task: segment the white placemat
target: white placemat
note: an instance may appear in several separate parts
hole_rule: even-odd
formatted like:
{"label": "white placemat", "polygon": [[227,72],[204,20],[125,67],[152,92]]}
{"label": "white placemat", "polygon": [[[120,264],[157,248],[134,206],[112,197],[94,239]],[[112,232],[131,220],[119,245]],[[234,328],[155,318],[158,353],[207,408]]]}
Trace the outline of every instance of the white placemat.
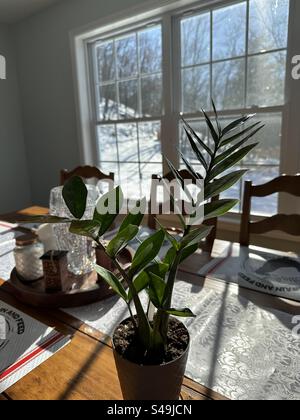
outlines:
{"label": "white placemat", "polygon": [[0,300],[0,393],[2,393],[38,366],[44,362],[65,346],[70,342],[70,337],[64,335],[45,325],[25,314],[5,303]]}
{"label": "white placemat", "polygon": [[[293,335],[292,331],[295,326],[291,315],[277,311],[257,307],[251,302],[231,293],[225,294],[191,285],[183,281],[179,281],[176,285],[173,306],[178,307],[188,307],[197,315],[196,319],[190,319],[185,322],[191,334],[191,348],[187,371],[187,376],[199,383],[233,400],[263,400],[274,399],[287,400],[300,399],[300,337]],[[125,304],[119,299],[115,297],[108,300],[81,308],[70,309],[65,311],[91,326],[111,336],[114,329],[118,323],[128,316]],[[147,298],[143,295],[144,304]]]}
{"label": "white placemat", "polygon": [[300,257],[293,253],[289,253],[252,246],[248,248],[242,247],[238,244],[232,244],[224,254],[210,262],[201,269],[198,274],[204,276],[208,276],[231,283],[236,283],[244,287],[264,293],[300,301]]}

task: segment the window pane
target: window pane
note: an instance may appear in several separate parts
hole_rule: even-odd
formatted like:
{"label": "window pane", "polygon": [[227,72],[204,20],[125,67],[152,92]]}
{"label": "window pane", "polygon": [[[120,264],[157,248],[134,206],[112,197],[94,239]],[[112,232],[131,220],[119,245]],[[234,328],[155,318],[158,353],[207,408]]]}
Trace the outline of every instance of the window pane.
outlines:
{"label": "window pane", "polygon": [[143,77],[141,82],[142,86],[142,110],[143,116],[156,116],[161,115],[162,111],[162,75],[153,75],[155,76]]}
{"label": "window pane", "polygon": [[210,13],[206,13],[194,17],[183,19],[181,23],[181,36],[182,58],[182,65],[187,66],[199,64],[208,62],[210,59]]}
{"label": "window pane", "polygon": [[140,69],[141,73],[153,73],[161,71],[162,59],[162,47],[161,26],[152,28],[146,30],[139,33],[140,57]]}
{"label": "window pane", "polygon": [[131,80],[129,81],[119,82],[119,98],[120,102],[119,107],[119,118],[135,118],[138,114],[138,84],[137,80]]}
{"label": "window pane", "polygon": [[140,158],[141,162],[162,162],[161,145],[161,122],[150,122],[148,123],[142,123],[138,124],[139,136],[140,154]]}
{"label": "window pane", "polygon": [[[253,197],[252,200],[251,213],[255,215],[268,215],[268,216],[277,214],[278,210],[278,194],[274,194],[268,197]],[[279,176],[279,167],[262,167],[258,166],[256,167],[248,167],[249,171],[246,175],[245,180],[251,180],[253,183],[253,185],[259,185],[264,184]]]}
{"label": "window pane", "polygon": [[120,163],[120,179],[119,181],[125,197],[134,199],[135,198],[141,198],[140,183],[140,172],[138,163]]}
{"label": "window pane", "polygon": [[118,74],[119,79],[136,76],[137,74],[137,52],[136,39],[136,35],[134,34],[118,40],[116,43],[117,58]]}
{"label": "window pane", "polygon": [[117,147],[115,131],[115,125],[103,125],[103,126],[97,126],[98,143],[99,161],[113,161],[117,162],[118,160]]}
{"label": "window pane", "polygon": [[116,97],[116,88],[115,84],[110,84],[112,85],[105,85],[100,87],[99,90],[99,114],[100,120],[114,120],[118,118],[118,109]]}
{"label": "window pane", "polygon": [[190,112],[196,112],[201,110],[201,108],[210,108],[210,65],[206,65],[202,66],[183,70],[182,74],[183,96],[182,102],[183,108],[183,112],[187,113]]}
{"label": "window pane", "polygon": [[240,108],[244,107],[245,79],[245,59],[239,59],[213,64],[213,96],[216,106],[219,110]]}
{"label": "window pane", "polygon": [[136,124],[117,124],[117,134],[119,154],[119,162],[138,162],[139,160],[138,150],[137,133],[137,128]]}
{"label": "window pane", "polygon": [[99,45],[96,50],[98,67],[98,72],[99,82],[104,82],[111,81],[115,79],[115,71],[114,48],[114,41],[106,42]]}
{"label": "window pane", "polygon": [[237,57],[245,54],[246,34],[246,2],[220,9],[213,12],[213,56],[214,60]]}
{"label": "window pane", "polygon": [[275,49],[287,48],[287,46],[289,11],[289,0],[250,0],[249,40],[249,53],[255,53]]}
{"label": "window pane", "polygon": [[141,173],[142,179],[141,183],[142,193],[143,198],[144,196],[148,199],[150,198],[151,184],[152,179],[151,179],[153,174],[162,176],[162,164],[153,164],[141,163]]}
{"label": "window pane", "polygon": [[251,139],[251,143],[259,141],[259,144],[245,160],[244,164],[278,165],[279,167],[280,161],[281,140],[282,130],[282,113],[275,113],[273,114],[258,114],[252,121],[252,123],[261,121],[265,126],[256,136]]}
{"label": "window pane", "polygon": [[248,88],[247,103],[249,107],[254,106],[269,106],[284,105],[284,92],[286,68],[286,52],[278,52],[274,53],[270,53],[248,58]]}

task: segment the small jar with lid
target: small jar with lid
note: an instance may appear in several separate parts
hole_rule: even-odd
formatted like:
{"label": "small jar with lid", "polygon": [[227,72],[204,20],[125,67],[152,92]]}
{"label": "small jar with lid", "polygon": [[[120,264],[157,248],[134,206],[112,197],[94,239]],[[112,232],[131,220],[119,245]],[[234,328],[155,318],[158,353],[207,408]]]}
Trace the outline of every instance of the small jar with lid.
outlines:
{"label": "small jar with lid", "polygon": [[44,253],[44,245],[38,241],[38,236],[28,235],[24,235],[16,239],[16,247],[14,251],[14,254],[16,266],[16,270],[21,279],[21,280],[29,282],[36,281],[43,277],[43,265],[40,259]]}

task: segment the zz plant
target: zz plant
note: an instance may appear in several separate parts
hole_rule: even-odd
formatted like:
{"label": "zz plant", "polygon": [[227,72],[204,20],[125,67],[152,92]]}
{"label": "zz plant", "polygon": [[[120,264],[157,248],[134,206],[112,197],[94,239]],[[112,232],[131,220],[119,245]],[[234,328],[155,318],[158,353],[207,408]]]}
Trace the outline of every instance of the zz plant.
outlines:
{"label": "zz plant", "polygon": [[[124,271],[118,259],[120,253],[138,234],[147,204],[145,199],[138,203],[136,208],[127,215],[113,239],[106,246],[101,238],[112,226],[123,205],[123,196],[120,186],[101,197],[96,207],[92,220],[81,220],[86,209],[87,190],[81,178],[75,176],[63,188],[63,197],[74,219],[35,217],[30,221],[57,223],[71,223],[70,232],[86,236],[94,240],[110,259],[118,272],[119,276],[100,266],[95,266],[96,271],[125,302],[131,315],[135,322],[140,350],[147,360],[154,360],[159,363],[164,360],[169,320],[170,316],[185,317],[194,317],[190,309],[172,308],[172,296],[178,268],[183,261],[197,251],[200,243],[209,233],[211,228],[204,225],[196,227],[190,226],[184,216],[178,215],[183,234],[179,239],[170,235],[163,227],[143,242],[138,247],[129,270]],[[220,199],[212,201],[210,200],[231,187],[243,177],[245,170],[228,171],[240,162],[258,143],[247,143],[263,126],[259,123],[253,123],[246,128],[245,124],[253,115],[244,116],[222,128],[214,103],[215,122],[202,110],[212,141],[212,147],[208,146],[191,127],[187,122],[183,120],[184,129],[194,154],[202,166],[204,175],[198,173],[186,157],[181,153],[182,159],[193,180],[202,180],[204,184],[204,200],[193,204],[203,208],[205,221],[223,215],[236,206],[239,200]],[[149,311],[144,308],[139,295],[142,290],[146,290],[150,301],[156,309],[153,320],[149,318]],[[167,160],[170,169],[180,186],[183,187],[183,181],[178,170]],[[157,257],[166,239],[170,242],[170,248],[162,260]],[[111,214],[98,210],[105,208],[111,199],[115,204],[115,213]]]}

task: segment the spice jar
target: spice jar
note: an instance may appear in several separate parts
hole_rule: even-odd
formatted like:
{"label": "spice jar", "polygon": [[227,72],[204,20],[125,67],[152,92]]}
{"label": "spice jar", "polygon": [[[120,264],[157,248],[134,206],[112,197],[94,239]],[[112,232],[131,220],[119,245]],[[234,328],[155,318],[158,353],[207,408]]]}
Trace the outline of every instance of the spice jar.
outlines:
{"label": "spice jar", "polygon": [[16,247],[14,251],[14,256],[16,265],[16,269],[18,274],[22,280],[30,282],[31,281],[35,281],[41,279],[43,276],[43,265],[40,259],[44,252],[44,247],[42,243],[38,241],[37,236],[29,235],[24,235],[16,239]]}
{"label": "spice jar", "polygon": [[53,292],[66,291],[68,287],[68,268],[67,251],[49,251],[41,257],[42,262],[44,271],[45,287],[46,292]]}

